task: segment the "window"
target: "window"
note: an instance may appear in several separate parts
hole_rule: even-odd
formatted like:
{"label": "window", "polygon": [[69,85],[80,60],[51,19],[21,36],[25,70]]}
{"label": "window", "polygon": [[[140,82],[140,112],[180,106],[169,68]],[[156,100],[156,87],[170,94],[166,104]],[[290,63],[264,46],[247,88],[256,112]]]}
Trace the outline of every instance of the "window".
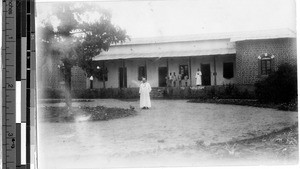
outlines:
{"label": "window", "polygon": [[263,54],[258,57],[259,61],[259,74],[262,75],[268,75],[273,71],[272,68],[273,61],[274,55],[271,55],[266,53],[264,54]]}
{"label": "window", "polygon": [[181,79],[185,79],[185,76],[187,80],[189,78],[189,74],[188,65],[180,65],[179,68],[179,74],[181,74]]}
{"label": "window", "polygon": [[143,76],[144,77],[146,78],[147,76],[146,71],[146,67],[144,66],[139,66],[138,69],[138,80],[141,81]]}
{"label": "window", "polygon": [[264,59],[266,60],[261,60],[261,75],[267,75],[271,73],[271,59]]}
{"label": "window", "polygon": [[234,77],[234,75],[233,62],[229,62],[227,63],[223,63],[223,77],[227,79],[230,79]]}

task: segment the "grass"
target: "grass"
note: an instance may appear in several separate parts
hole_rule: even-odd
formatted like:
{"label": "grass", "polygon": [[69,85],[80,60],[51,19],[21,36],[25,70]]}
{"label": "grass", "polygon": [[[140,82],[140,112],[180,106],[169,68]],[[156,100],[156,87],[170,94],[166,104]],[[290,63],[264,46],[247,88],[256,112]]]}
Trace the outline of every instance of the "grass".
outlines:
{"label": "grass", "polygon": [[207,152],[212,158],[216,158],[239,159],[250,159],[262,157],[267,157],[271,160],[298,160],[298,125],[297,124],[286,128],[279,131],[272,132],[272,133],[253,138],[243,140],[226,142],[224,143],[210,144],[206,144],[201,140],[196,141],[196,147],[201,150]]}
{"label": "grass", "polygon": [[[37,101],[40,103],[48,103],[52,104],[57,103],[65,103],[65,99],[41,99]],[[95,100],[87,99],[72,99],[72,102],[92,102]]]}
{"label": "grass", "polygon": [[[238,162],[243,162],[241,164],[248,164],[252,163],[257,164],[293,164],[298,163],[298,151],[298,125],[296,124],[294,125],[283,129],[279,131],[275,131],[271,133],[249,139],[239,140],[235,140],[227,142],[219,143],[210,143],[203,140],[199,140],[195,141],[195,145],[178,145],[175,147],[157,148],[155,151],[155,157],[168,157],[177,154],[189,155],[185,158],[193,157],[197,157],[200,162],[213,161],[218,162],[221,164],[224,162],[234,165]],[[140,156],[144,154],[150,156],[154,153],[151,151],[146,151],[144,152],[137,152],[130,155],[135,156]],[[158,140],[159,144],[163,144],[163,140]]]}
{"label": "grass", "polygon": [[298,111],[298,108],[296,103],[282,104],[271,104],[273,103],[266,104],[260,103],[256,100],[250,99],[223,99],[215,98],[213,99],[193,99],[188,101],[188,102],[193,103],[209,103],[224,104],[237,105],[248,106],[264,108],[270,108],[287,111]]}
{"label": "grass", "polygon": [[111,108],[104,107],[102,106],[90,107],[84,106],[86,107],[74,107],[70,110],[69,110],[65,107],[58,107],[50,106],[48,107],[46,106],[41,108],[41,111],[43,115],[42,119],[46,121],[53,122],[65,122],[86,121],[101,121],[114,119],[127,117],[130,116],[136,115],[137,112],[133,109]]}

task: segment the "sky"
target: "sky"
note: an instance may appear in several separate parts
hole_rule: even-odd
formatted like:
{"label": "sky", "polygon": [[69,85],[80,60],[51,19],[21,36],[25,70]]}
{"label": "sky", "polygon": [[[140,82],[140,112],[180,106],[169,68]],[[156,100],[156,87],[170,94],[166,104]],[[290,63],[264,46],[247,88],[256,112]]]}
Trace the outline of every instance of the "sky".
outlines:
{"label": "sky", "polygon": [[[140,1],[134,0],[109,0],[107,1],[101,0],[96,2],[92,1],[93,3],[111,11],[112,15],[112,22],[122,28],[126,29],[127,33],[133,38],[163,36],[172,36],[192,34],[218,33],[270,29],[288,28],[296,30],[296,9],[295,0],[188,0],[154,0],[150,1],[144,0]],[[58,0],[37,0],[37,12],[38,18],[43,17],[46,12],[49,12],[49,3],[59,3]]]}

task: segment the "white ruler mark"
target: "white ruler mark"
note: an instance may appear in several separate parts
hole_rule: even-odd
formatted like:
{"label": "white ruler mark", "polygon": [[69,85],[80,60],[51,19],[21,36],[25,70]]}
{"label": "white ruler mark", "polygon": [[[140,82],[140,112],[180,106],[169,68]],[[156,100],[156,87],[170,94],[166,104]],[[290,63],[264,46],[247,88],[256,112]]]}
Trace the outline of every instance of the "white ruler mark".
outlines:
{"label": "white ruler mark", "polygon": [[21,123],[21,81],[16,81],[16,123]]}

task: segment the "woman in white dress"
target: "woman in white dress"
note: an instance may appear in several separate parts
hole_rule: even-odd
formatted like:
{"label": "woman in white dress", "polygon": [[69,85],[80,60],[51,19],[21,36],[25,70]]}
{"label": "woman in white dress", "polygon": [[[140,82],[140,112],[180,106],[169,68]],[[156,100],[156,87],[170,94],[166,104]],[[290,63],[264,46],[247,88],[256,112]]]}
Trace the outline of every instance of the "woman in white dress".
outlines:
{"label": "woman in white dress", "polygon": [[199,68],[198,71],[197,70],[195,78],[196,80],[196,86],[201,86],[202,84],[201,78],[202,74],[202,73]]}
{"label": "woman in white dress", "polygon": [[146,80],[146,78],[142,78],[142,83],[141,83],[139,91],[140,95],[140,108],[145,109],[149,109],[151,107],[150,94],[151,90],[152,90],[150,85]]}

